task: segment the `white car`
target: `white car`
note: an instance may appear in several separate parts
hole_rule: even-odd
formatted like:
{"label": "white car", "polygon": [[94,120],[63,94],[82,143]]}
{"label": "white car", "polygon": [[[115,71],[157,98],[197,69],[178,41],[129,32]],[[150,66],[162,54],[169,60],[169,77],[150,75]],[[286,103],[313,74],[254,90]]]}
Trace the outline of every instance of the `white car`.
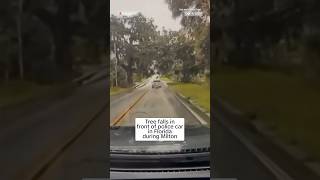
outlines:
{"label": "white car", "polygon": [[161,83],[159,79],[154,79],[156,80],[153,80],[152,84],[152,88],[160,88],[161,87]]}

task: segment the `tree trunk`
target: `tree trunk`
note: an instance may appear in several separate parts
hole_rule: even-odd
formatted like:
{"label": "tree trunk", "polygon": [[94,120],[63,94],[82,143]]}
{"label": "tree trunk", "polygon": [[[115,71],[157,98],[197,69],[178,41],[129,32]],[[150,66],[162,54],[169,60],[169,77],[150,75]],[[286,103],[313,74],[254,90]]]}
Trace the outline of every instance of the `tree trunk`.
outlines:
{"label": "tree trunk", "polygon": [[9,82],[9,71],[7,67],[4,71],[4,82],[7,83]]}
{"label": "tree trunk", "polygon": [[127,78],[128,86],[131,86],[133,83],[133,79],[132,75],[133,77],[133,73],[132,69],[129,68],[127,72]]}
{"label": "tree trunk", "polygon": [[118,61],[116,58],[115,69],[115,85],[117,88],[118,84]]}
{"label": "tree trunk", "polygon": [[118,84],[118,66],[119,56],[117,50],[116,41],[117,41],[115,37],[114,39],[114,43],[115,41],[114,46],[114,50],[116,58],[114,59],[116,59],[115,66],[115,85],[117,88]]}
{"label": "tree trunk", "polygon": [[22,31],[22,21],[23,5],[23,0],[19,0],[19,10],[17,18],[17,24],[18,40],[18,46],[19,54],[18,52],[19,59],[19,63],[18,61],[19,67],[19,71],[20,79],[23,80],[24,78],[24,73],[23,56],[23,48]]}
{"label": "tree trunk", "polygon": [[61,72],[61,76],[60,78],[64,79],[68,79],[71,77],[72,73],[72,56],[70,52],[71,40],[70,19],[69,21],[70,6],[69,2],[64,0],[60,0],[59,3],[59,8],[58,13],[56,17],[56,23],[54,32],[55,52],[55,60]]}
{"label": "tree trunk", "polygon": [[133,40],[130,40],[130,44],[131,46],[128,51],[127,58],[129,58],[128,61],[127,70],[126,68],[127,76],[127,81],[129,86],[131,86],[133,83],[133,67],[134,61],[133,54],[134,56],[134,51],[132,47],[133,42],[131,41]]}
{"label": "tree trunk", "polygon": [[132,64],[132,60],[131,58],[129,62],[128,62],[129,64],[127,65],[121,64],[122,68],[125,69],[127,77],[127,86],[131,86],[133,83],[133,71],[132,66],[133,62]]}

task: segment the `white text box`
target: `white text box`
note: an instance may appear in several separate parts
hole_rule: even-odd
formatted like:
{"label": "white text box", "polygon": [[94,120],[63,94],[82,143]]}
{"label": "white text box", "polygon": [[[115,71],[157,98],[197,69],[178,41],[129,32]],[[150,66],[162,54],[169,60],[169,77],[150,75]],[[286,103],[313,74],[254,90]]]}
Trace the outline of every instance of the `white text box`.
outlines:
{"label": "white text box", "polygon": [[184,133],[185,129],[184,124],[184,118],[136,118],[135,121],[135,140],[138,141],[184,141]]}

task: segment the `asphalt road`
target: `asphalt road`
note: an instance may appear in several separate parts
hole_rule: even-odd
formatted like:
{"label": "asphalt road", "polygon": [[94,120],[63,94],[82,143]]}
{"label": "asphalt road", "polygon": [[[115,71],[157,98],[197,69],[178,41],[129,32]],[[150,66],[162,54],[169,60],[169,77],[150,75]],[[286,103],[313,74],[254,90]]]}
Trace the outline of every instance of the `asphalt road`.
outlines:
{"label": "asphalt road", "polygon": [[[202,123],[192,115],[189,110],[182,105],[174,94],[167,88],[165,84],[160,89],[151,89],[151,80],[144,86],[127,93],[110,97],[110,124],[108,124],[108,114],[105,106],[108,98],[106,81],[104,80],[96,83],[87,85],[79,88],[70,96],[50,106],[30,115],[15,120],[20,121],[22,125],[8,128],[5,133],[0,133],[0,180],[6,180],[25,179],[37,169],[44,162],[63,144],[79,130],[88,120],[92,119],[92,121],[86,129],[70,144],[63,151],[59,152],[57,157],[52,162],[40,175],[37,179],[50,180],[71,180],[73,179],[78,180],[84,177],[106,177],[108,172],[107,166],[108,162],[107,128],[112,124],[123,126],[134,126],[134,117],[184,117],[186,125],[198,125]],[[265,180],[271,180],[276,179],[272,173],[259,161],[255,155],[227,129],[218,122],[215,122],[212,130],[214,135],[214,154],[212,154],[214,161],[214,177],[235,178],[242,180],[254,179]],[[118,121],[120,115],[127,111],[129,107],[134,104],[135,105]]]}
{"label": "asphalt road", "polygon": [[[111,99],[110,121],[111,125],[124,126],[134,126],[135,117],[185,117],[185,125],[197,125],[201,124],[201,121],[194,117],[188,109],[180,103],[178,99],[174,94],[167,86],[164,82],[161,88],[157,89],[152,89],[151,87],[152,77],[146,85],[131,92],[125,95]],[[257,158],[248,148],[223,126],[219,122],[215,122],[213,130],[214,138],[214,163],[214,177],[219,178],[236,178],[240,180],[252,180],[256,179],[263,180],[272,180],[277,179]],[[119,121],[120,114],[126,114]],[[128,107],[133,104],[135,105],[128,111]],[[112,139],[110,139],[110,144],[113,144]],[[138,97],[142,97],[140,101]]]}
{"label": "asphalt road", "polygon": [[83,178],[103,178],[107,177],[108,170],[107,166],[108,162],[108,152],[109,148],[106,143],[106,132],[107,124],[106,122],[107,112],[103,111],[100,115],[89,127],[82,135],[78,137],[76,141],[59,156],[50,166],[38,179],[41,180],[80,180]]}
{"label": "asphalt road", "polygon": [[[174,93],[170,91],[165,82],[161,82],[161,88],[152,88],[152,82],[155,77],[150,77],[147,81],[145,85],[134,90],[128,94],[118,98],[112,98],[110,105],[110,120],[111,125],[122,126],[134,126],[135,122],[135,118],[152,117],[162,117],[181,118],[185,118],[185,125],[199,125],[201,122],[197,119],[194,116],[178,99]],[[129,107],[133,107],[130,110]],[[120,116],[125,115],[122,117]]]}
{"label": "asphalt road", "polygon": [[[71,137],[79,130],[81,126],[96,115],[106,103],[108,98],[107,89],[108,87],[106,81],[101,81],[96,83],[80,87],[75,90],[73,94],[47,107],[40,108],[27,116],[20,117],[14,120],[21,123],[14,123],[10,126],[0,133],[0,180],[7,180],[26,179],[45,162]],[[103,115],[94,122],[100,125],[92,126],[98,128],[90,136],[90,141],[81,138],[81,146],[73,153],[78,161],[87,162],[82,164],[74,163],[69,159],[65,158],[62,165],[53,173],[49,173],[50,177],[48,175],[43,179],[50,179],[52,174],[56,174],[59,178],[57,179],[74,179],[68,177],[78,177],[76,179],[91,174],[86,172],[92,171],[91,175],[95,175],[104,177],[107,173],[103,158],[96,158],[94,157],[108,153],[106,144],[107,138],[106,128],[108,127],[107,118],[106,114]],[[92,165],[93,170],[84,168]],[[97,160],[95,163],[92,158]],[[101,172],[96,174],[94,172]],[[97,163],[97,166],[93,165]]]}
{"label": "asphalt road", "polygon": [[224,127],[218,122],[215,122],[213,136],[214,134],[213,142],[214,140],[213,158],[214,174],[216,178],[235,178],[239,180],[276,180],[276,177],[259,161],[255,155],[236,138]]}

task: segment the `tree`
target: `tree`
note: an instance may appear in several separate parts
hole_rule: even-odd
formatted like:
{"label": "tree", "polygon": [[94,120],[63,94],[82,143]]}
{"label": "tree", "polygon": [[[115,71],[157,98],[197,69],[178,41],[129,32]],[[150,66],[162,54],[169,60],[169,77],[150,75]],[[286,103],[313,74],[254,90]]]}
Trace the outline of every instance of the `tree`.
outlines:
{"label": "tree", "polygon": [[115,72],[115,83],[117,87],[118,85],[118,72],[119,62],[124,59],[125,54],[126,52],[126,48],[127,46],[125,38],[128,31],[125,27],[123,21],[121,21],[121,19],[113,15],[110,18],[110,32],[111,30],[110,39],[110,47],[111,53],[112,51],[115,56],[113,65]]}
{"label": "tree", "polygon": [[14,49],[13,44],[12,46],[11,40],[10,33],[6,32],[7,33],[2,32],[0,35],[0,52],[1,56],[0,61],[0,71],[3,71],[3,78],[5,82],[8,82],[10,78],[11,65],[12,63],[11,58],[11,54]]}
{"label": "tree", "polygon": [[[173,18],[181,17],[181,23],[183,27],[182,31],[192,44],[194,49],[195,64],[193,69],[199,73],[204,71],[205,69],[209,71],[209,67],[210,59],[210,32],[209,28],[210,24],[210,1],[206,0],[165,0],[168,4],[169,8],[172,12]],[[186,16],[181,9],[200,9],[203,14],[200,16]]]}
{"label": "tree", "polygon": [[[92,0],[12,0],[4,0],[0,2],[0,36],[5,37],[7,35],[13,50],[9,55],[9,64],[0,68],[1,74],[5,71],[12,78],[17,78],[35,81],[50,82],[47,80],[66,80],[71,79],[74,74],[74,65],[83,62],[79,61],[75,61],[73,56],[78,54],[72,54],[71,48],[82,46],[90,57],[91,61],[96,62],[100,58],[105,36],[105,15],[106,1]],[[79,43],[78,39],[83,39],[83,43]],[[83,47],[89,44],[90,42],[91,46]],[[7,62],[2,59],[1,62]]]}
{"label": "tree", "polygon": [[17,22],[18,43],[19,55],[19,69],[20,79],[23,80],[24,78],[24,73],[23,56],[23,47],[22,30],[22,25],[23,7],[23,0],[19,0],[18,5]]}
{"label": "tree", "polygon": [[186,40],[184,36],[181,36],[179,39],[179,45],[176,54],[176,58],[183,61],[181,61],[182,66],[181,70],[182,76],[182,82],[190,82],[192,76],[197,72],[193,71],[195,70],[194,65],[195,67],[195,63],[194,58],[195,60],[194,51],[194,47]]}
{"label": "tree", "polygon": [[[24,75],[23,57],[22,36],[22,27],[23,5],[23,0],[17,0],[11,1],[5,0],[1,2],[0,14],[2,15],[1,20],[3,23],[0,25],[2,30],[2,39],[3,43],[7,43],[7,45],[11,44],[12,43],[8,41],[12,41],[13,37],[17,37],[18,41],[18,51],[19,62],[18,60],[19,67],[19,71],[20,79],[23,79]],[[5,52],[3,52],[7,55],[4,55],[6,60],[7,68],[4,68],[7,77],[6,80],[9,76],[9,72],[10,70],[8,69],[9,65],[8,59],[10,59],[10,56]],[[16,34],[9,33],[9,31],[14,32],[16,32]]]}
{"label": "tree", "polygon": [[133,83],[133,74],[135,70],[140,74],[145,74],[145,71],[151,63],[152,61],[150,53],[155,53],[150,46],[155,40],[157,34],[156,31],[156,27],[153,23],[153,20],[145,17],[139,13],[139,14],[132,16],[117,17],[113,15],[110,17],[111,31],[111,44],[110,49],[114,54],[116,58],[118,64],[126,71],[127,75],[127,84],[130,85]]}
{"label": "tree", "polygon": [[54,56],[55,62],[60,72],[60,79],[69,79],[71,76],[73,71],[72,67],[73,63],[73,58],[71,52],[72,40],[72,36],[76,29],[80,26],[76,26],[77,20],[71,18],[78,12],[80,0],[47,0],[43,1],[35,0],[29,0],[24,3],[27,10],[36,16],[50,28],[52,34],[54,46]]}
{"label": "tree", "polygon": [[[191,28],[196,28],[203,24],[205,24],[209,21],[210,13],[210,1],[208,0],[166,0],[167,5],[168,3],[169,8],[172,12],[172,14],[173,18],[177,18],[182,16],[181,20],[181,24],[191,30],[193,29]],[[201,10],[202,14],[201,16],[185,16],[181,10],[182,9],[192,9],[192,8]]]}
{"label": "tree", "polygon": [[162,31],[162,35],[158,37],[156,41],[157,51],[159,52],[157,57],[158,63],[158,67],[161,73],[164,74],[170,73],[173,69],[174,64],[176,63],[179,58],[176,53],[180,45],[179,41],[178,40],[178,36],[180,36],[179,32],[175,31],[168,31],[164,29]]}

